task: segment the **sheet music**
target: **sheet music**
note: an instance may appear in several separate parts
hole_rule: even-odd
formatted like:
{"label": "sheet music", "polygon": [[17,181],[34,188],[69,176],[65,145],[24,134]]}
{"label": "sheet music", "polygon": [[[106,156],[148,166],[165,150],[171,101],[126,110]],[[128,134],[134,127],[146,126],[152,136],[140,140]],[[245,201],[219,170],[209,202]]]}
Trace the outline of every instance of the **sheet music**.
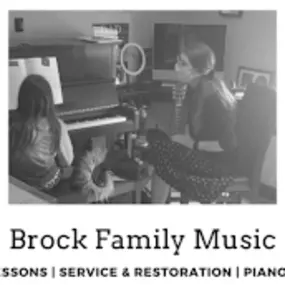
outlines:
{"label": "sheet music", "polygon": [[13,60],[9,60],[9,106],[9,110],[13,110],[17,109],[18,105],[18,95],[20,86],[22,82],[27,75],[26,65],[25,64],[25,60],[23,59],[15,59]]}
{"label": "sheet music", "polygon": [[62,104],[63,102],[63,98],[61,85],[58,66],[57,61],[55,57],[47,57],[45,58],[32,58],[26,59],[26,66],[27,72],[29,75],[34,74],[40,75],[42,76],[49,82],[52,89],[54,104]]}

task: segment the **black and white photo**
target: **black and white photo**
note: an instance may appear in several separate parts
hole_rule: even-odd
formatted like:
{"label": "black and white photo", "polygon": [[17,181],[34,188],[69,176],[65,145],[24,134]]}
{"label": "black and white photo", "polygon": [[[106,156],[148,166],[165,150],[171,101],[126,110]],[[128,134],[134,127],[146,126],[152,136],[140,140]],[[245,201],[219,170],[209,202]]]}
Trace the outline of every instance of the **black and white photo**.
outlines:
{"label": "black and white photo", "polygon": [[100,204],[201,204],[277,204],[276,137],[276,111],[277,101],[276,76],[277,72],[276,53],[276,11],[238,10],[217,10],[208,11],[190,10],[157,10],[63,11],[59,10],[41,11],[9,11],[9,92],[9,204],[93,204],[94,208]]}

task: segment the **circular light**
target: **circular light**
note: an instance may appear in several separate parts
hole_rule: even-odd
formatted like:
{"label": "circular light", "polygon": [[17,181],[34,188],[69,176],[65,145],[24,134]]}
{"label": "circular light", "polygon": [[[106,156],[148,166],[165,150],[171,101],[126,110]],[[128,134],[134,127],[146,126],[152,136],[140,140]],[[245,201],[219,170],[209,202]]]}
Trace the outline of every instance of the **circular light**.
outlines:
{"label": "circular light", "polygon": [[[132,76],[137,76],[140,74],[141,74],[145,67],[146,63],[146,59],[145,54],[143,48],[139,45],[135,43],[128,43],[122,48],[120,56],[120,63],[124,72],[129,75]],[[138,49],[142,57],[142,62],[140,68],[136,71],[132,71],[128,69],[127,68],[125,65],[124,58],[124,54],[129,47],[134,47]]]}

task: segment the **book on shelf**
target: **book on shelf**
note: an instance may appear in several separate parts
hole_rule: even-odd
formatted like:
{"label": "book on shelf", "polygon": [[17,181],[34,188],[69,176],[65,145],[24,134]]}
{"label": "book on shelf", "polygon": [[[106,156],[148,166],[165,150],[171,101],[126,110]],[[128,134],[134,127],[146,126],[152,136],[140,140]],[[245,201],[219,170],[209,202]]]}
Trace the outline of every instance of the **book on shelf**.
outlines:
{"label": "book on shelf", "polygon": [[109,38],[103,37],[87,36],[83,36],[79,38],[82,41],[90,42],[90,43],[107,44],[118,44],[122,42],[122,40],[118,38]]}

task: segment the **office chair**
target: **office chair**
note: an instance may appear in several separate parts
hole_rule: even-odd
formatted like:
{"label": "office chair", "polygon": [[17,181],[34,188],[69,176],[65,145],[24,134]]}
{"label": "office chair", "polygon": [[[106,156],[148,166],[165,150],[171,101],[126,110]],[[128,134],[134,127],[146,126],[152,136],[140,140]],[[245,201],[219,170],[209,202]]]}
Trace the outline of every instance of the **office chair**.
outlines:
{"label": "office chair", "polygon": [[232,193],[239,193],[243,196],[247,197],[250,203],[259,203],[259,192],[261,173],[265,155],[276,128],[276,92],[268,87],[252,84],[248,86],[243,99],[239,102],[237,112],[237,125],[236,132],[238,140],[238,150],[237,173],[236,183],[229,187],[223,195],[228,196]]}

